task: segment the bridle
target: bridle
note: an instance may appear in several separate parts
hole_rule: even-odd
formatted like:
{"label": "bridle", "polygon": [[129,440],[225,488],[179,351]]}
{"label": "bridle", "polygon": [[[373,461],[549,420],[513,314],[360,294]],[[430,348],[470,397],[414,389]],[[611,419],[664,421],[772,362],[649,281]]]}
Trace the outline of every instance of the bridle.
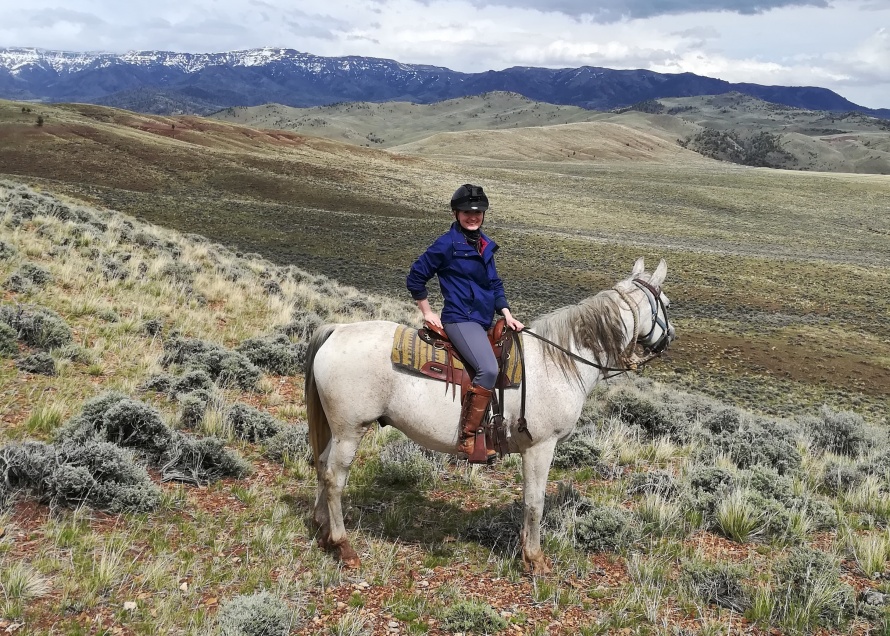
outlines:
{"label": "bridle", "polygon": [[[617,287],[613,289],[629,307],[633,317],[633,335],[622,356],[622,361],[627,367],[608,367],[582,357],[538,334],[524,328],[520,333],[529,335],[558,349],[574,360],[593,367],[601,371],[617,374],[635,370],[662,354],[673,339],[674,329],[670,324],[667,309],[661,289],[641,279],[637,278],[630,281],[643,292],[650,305],[652,313],[652,327],[644,337],[639,334],[639,311],[636,304],[627,292]],[[644,356],[640,358],[634,354],[635,345],[643,346]],[[656,339],[655,334],[656,326],[662,330]]]}
{"label": "bridle", "polygon": [[[633,284],[643,291],[650,305],[652,316],[652,326],[649,332],[644,336],[635,338],[636,343],[641,345],[646,353],[659,355],[665,350],[672,340],[673,329],[670,323],[663,293],[659,287],[653,286],[646,281],[637,278],[632,280]],[[661,330],[661,334],[656,340],[653,334],[658,326]],[[635,306],[629,302],[628,303],[635,315],[635,323],[637,320]],[[622,291],[616,290],[621,295]],[[622,297],[627,303],[627,298]]]}

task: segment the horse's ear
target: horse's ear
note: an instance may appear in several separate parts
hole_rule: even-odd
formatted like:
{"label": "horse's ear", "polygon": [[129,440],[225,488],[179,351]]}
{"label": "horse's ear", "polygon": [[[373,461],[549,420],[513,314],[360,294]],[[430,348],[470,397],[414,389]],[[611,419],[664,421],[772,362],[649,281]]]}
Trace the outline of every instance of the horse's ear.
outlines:
{"label": "horse's ear", "polygon": [[639,257],[635,262],[632,270],[630,278],[636,278],[645,271],[644,257]]}
{"label": "horse's ear", "polygon": [[667,266],[665,260],[661,259],[656,269],[653,273],[650,278],[649,283],[655,287],[660,287],[665,279],[667,272]]}

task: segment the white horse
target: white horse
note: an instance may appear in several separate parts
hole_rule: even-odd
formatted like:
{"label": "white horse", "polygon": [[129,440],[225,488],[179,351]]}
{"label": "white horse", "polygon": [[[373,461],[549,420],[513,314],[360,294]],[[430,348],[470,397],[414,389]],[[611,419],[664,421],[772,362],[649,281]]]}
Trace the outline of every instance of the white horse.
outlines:
{"label": "white horse", "polygon": [[[625,367],[635,343],[661,352],[675,336],[666,311],[669,302],[660,289],[668,268],[663,260],[651,275],[645,272],[643,258],[637,259],[629,278],[588,299],[535,320],[529,329],[571,351],[573,357],[542,341],[523,335],[527,389],[526,416],[529,435],[519,432],[520,391],[505,391],[504,415],[508,426],[509,451],[522,455],[524,516],[521,540],[523,561],[533,574],[547,573],[549,568],[540,546],[540,527],[548,473],[557,442],[572,432],[588,395],[603,373],[601,367]],[[361,561],[347,540],[340,500],[361,438],[375,421],[397,428],[416,443],[433,451],[455,453],[458,440],[459,401],[443,391],[440,382],[393,368],[390,356],[397,324],[383,320],[321,326],[310,340],[306,369],[305,395],[309,424],[309,434],[319,478],[314,516],[319,528],[319,545],[335,552],[348,567],[357,567]],[[579,358],[595,362],[593,366],[579,362]]]}

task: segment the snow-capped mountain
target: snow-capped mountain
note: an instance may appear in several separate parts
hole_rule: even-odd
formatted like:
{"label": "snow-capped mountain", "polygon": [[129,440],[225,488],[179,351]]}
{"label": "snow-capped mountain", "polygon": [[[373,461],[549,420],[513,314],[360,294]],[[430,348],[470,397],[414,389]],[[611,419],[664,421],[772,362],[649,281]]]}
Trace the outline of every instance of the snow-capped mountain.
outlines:
{"label": "snow-capped mountain", "polygon": [[232,106],[275,102],[293,106],[311,106],[343,101],[412,101],[426,103],[496,90],[517,92],[534,100],[606,110],[657,98],[718,94],[735,91],[777,103],[814,110],[859,111],[890,118],[890,110],[873,111],[859,106],[826,89],[813,87],[790,87],[737,84],[692,74],[664,74],[641,70],[616,70],[592,67],[561,69],[518,67],[481,73],[461,73],[442,67],[406,64],[392,60],[363,57],[323,57],[284,48],[267,48],[218,53],[195,54],[164,51],[136,51],[123,54],[55,51],[32,48],[0,48],[0,97],[21,100],[91,102],[156,113],[186,112],[205,113]]}

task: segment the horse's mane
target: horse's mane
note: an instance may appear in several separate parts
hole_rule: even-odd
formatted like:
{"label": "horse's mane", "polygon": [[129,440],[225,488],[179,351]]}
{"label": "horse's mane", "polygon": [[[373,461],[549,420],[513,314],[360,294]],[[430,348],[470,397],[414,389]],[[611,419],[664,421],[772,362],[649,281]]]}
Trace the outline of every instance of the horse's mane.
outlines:
{"label": "horse's mane", "polygon": [[[531,326],[535,332],[568,349],[573,343],[592,352],[596,363],[605,366],[613,366],[619,362],[624,351],[625,327],[617,301],[604,291],[577,304],[559,309],[534,320]],[[581,381],[578,365],[567,355],[554,347],[543,344],[545,352],[545,361],[551,361],[568,377]]]}

